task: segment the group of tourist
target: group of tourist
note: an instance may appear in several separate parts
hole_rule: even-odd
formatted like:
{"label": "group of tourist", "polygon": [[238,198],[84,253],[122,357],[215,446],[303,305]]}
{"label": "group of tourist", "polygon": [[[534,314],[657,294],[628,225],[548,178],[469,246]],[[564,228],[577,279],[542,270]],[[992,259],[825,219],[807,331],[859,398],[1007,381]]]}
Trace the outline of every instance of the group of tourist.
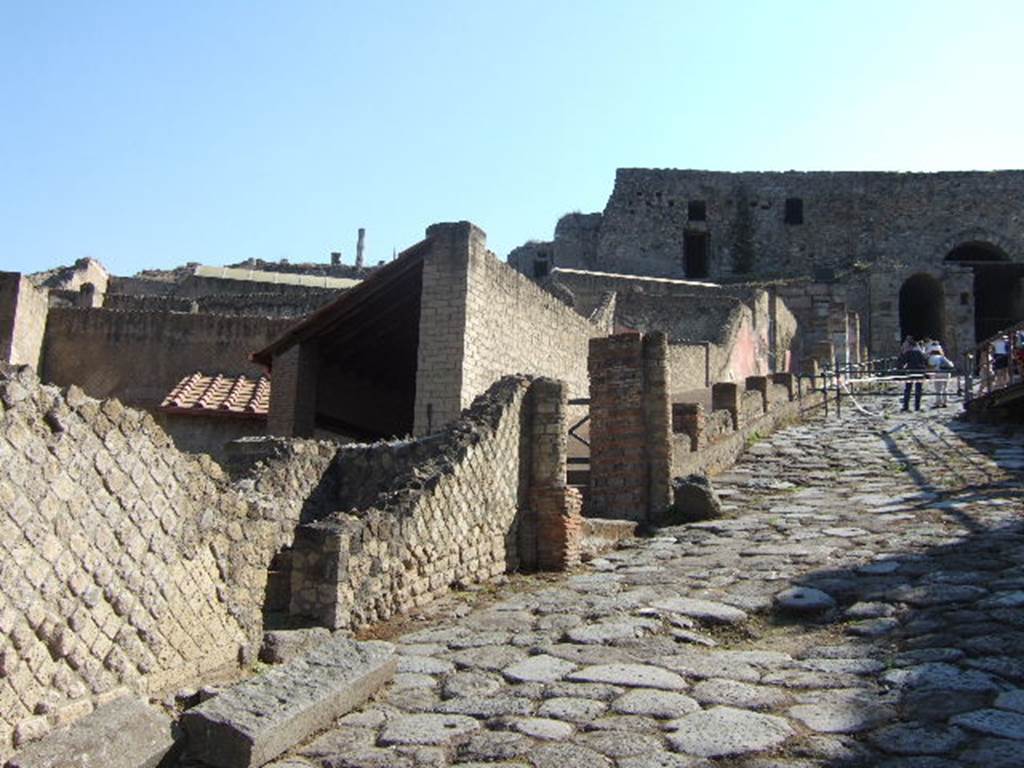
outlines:
{"label": "group of tourist", "polygon": [[1009,333],[1005,333],[995,338],[984,346],[979,366],[983,389],[988,392],[1005,386],[1021,378],[1024,373],[1024,329],[1018,329]]}
{"label": "group of tourist", "polygon": [[956,365],[946,356],[940,342],[932,339],[916,339],[908,335],[903,342],[897,368],[902,371],[906,371],[913,377],[906,381],[902,398],[902,411],[908,411],[912,390],[914,395],[914,406],[916,411],[920,410],[923,391],[923,380],[928,377],[933,383],[936,402],[933,408],[944,408],[948,406],[947,387]]}

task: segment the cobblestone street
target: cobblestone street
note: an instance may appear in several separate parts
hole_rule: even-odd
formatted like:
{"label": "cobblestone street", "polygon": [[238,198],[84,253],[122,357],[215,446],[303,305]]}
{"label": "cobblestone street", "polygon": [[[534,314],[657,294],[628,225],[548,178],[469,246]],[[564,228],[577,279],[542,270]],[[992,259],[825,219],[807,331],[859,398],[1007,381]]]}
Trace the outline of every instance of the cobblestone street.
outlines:
{"label": "cobblestone street", "polygon": [[534,766],[538,768],[642,768],[719,765],[759,768],[866,765],[890,768],[1015,767],[1024,764],[1024,533],[1022,518],[1023,433],[962,424],[942,412],[894,414],[883,417],[845,409],[842,417],[795,426],[753,444],[735,468],[714,481],[732,518],[670,528],[601,556],[574,576],[511,578],[488,600],[488,591],[462,593],[435,605],[421,627],[393,638],[401,655],[399,673],[381,696],[274,766]]}

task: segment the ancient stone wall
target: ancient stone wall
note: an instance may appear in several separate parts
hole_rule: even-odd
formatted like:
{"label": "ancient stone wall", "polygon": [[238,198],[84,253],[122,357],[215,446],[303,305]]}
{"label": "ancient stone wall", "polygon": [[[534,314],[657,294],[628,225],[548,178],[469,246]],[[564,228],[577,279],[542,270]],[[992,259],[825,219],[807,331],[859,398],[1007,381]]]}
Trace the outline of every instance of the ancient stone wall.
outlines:
{"label": "ancient stone wall", "polygon": [[[939,265],[959,242],[986,242],[1004,250],[1015,261],[1024,256],[1024,222],[1017,214],[1024,196],[1024,171],[920,173],[831,172],[729,173],[684,170],[618,169],[614,188],[603,216],[596,259],[596,269],[682,278],[684,232],[708,234],[710,279],[742,279],[811,274],[816,269],[846,269],[859,262]],[[787,212],[787,200],[800,200],[799,224]],[[703,202],[704,220],[692,220],[690,202]]]}
{"label": "ancient stone wall", "polygon": [[790,346],[797,328],[796,319],[773,289],[754,285],[724,287],[710,284],[703,285],[687,281],[618,275],[559,268],[553,272],[546,284],[564,287],[572,297],[576,311],[587,315],[597,303],[610,293],[615,295],[615,327],[643,332],[664,331],[670,340],[669,359],[674,390],[680,392],[708,386],[715,381],[741,380],[749,375],[788,368]]}
{"label": "ancient stone wall", "polygon": [[576,212],[563,215],[556,224],[554,241],[531,241],[511,251],[506,261],[515,269],[530,277],[540,278],[556,267],[569,267],[589,270],[593,269],[602,218],[600,213],[586,214]]}
{"label": "ancient stone wall", "polygon": [[587,389],[586,362],[588,339],[604,334],[604,329],[581,316],[532,281],[500,262],[486,248],[486,233],[468,222],[430,226],[431,249],[424,262],[415,413],[415,434],[424,434],[452,420],[497,378],[513,373],[549,376],[566,381],[572,398],[584,395]]}
{"label": "ancient stone wall", "polygon": [[40,373],[45,380],[62,386],[76,384],[95,397],[115,396],[132,405],[149,408],[156,407],[181,378],[197,371],[260,376],[264,370],[247,359],[250,353],[266,345],[292,323],[286,319],[279,319],[151,312],[122,312],[105,309],[52,308],[49,313]]}
{"label": "ancient stone wall", "polygon": [[72,265],[30,275],[29,277],[37,286],[50,289],[78,292],[84,285],[91,284],[97,293],[102,294],[107,291],[110,277],[105,267],[100,263],[93,259],[86,257],[77,261]]}
{"label": "ancient stone wall", "polygon": [[0,362],[38,366],[47,317],[47,292],[36,288],[29,279],[18,273],[0,272]]}
{"label": "ancient stone wall", "polygon": [[248,294],[201,296],[194,298],[177,296],[122,294],[106,294],[102,306],[107,309],[136,312],[170,312],[241,316],[284,318],[297,318],[317,310],[337,297],[340,291],[307,288],[305,293],[297,295],[261,292]]}
{"label": "ancient stone wall", "polygon": [[0,753],[57,725],[88,713],[96,702],[124,687],[143,692],[163,691],[190,682],[218,668],[238,663],[241,652],[259,640],[268,567],[275,553],[290,543],[296,523],[325,512],[321,497],[332,489],[325,473],[336,448],[310,441],[291,442],[232,486],[214,463],[181,454],[149,416],[113,400],[95,401],[74,386],[65,391],[41,385],[29,369],[5,368],[0,375],[0,637]]}
{"label": "ancient stone wall", "polygon": [[[766,435],[785,424],[800,419],[803,413],[820,407],[824,403],[822,392],[801,387],[801,381],[791,373],[776,373],[769,377],[755,376],[739,383],[719,383],[714,386],[711,398],[702,397],[688,402],[673,402],[672,439],[672,477],[679,477],[695,473],[710,474],[721,471],[732,465],[753,438]],[[712,409],[707,410],[704,404],[710,400]]]}
{"label": "ancient stone wall", "polygon": [[[417,440],[341,447],[333,472],[339,479],[335,513],[299,528],[292,552],[291,614],[308,616],[329,627],[360,627],[424,603],[454,584],[474,583],[523,565],[563,567],[577,558],[581,525],[578,496],[565,486],[565,455],[564,384],[509,375],[480,395],[464,415],[440,433]],[[546,542],[540,540],[537,526],[544,526]]]}
{"label": "ancient stone wall", "polygon": [[155,421],[169,436],[178,450],[195,454],[206,454],[222,465],[226,458],[226,447],[229,442],[245,437],[266,435],[266,418],[241,418],[221,415],[213,416],[197,414],[166,413],[157,411],[153,415]]}

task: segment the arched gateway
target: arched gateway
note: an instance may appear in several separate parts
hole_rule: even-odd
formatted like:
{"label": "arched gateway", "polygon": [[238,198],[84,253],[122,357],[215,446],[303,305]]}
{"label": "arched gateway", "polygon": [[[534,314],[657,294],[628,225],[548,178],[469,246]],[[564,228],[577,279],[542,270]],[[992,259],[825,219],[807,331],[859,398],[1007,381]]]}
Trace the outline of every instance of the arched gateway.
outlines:
{"label": "arched gateway", "polygon": [[974,274],[975,338],[980,341],[1024,317],[1024,264],[1014,263],[1003,249],[990,243],[982,241],[969,241],[956,246],[946,256],[947,262],[958,262],[971,268]]}

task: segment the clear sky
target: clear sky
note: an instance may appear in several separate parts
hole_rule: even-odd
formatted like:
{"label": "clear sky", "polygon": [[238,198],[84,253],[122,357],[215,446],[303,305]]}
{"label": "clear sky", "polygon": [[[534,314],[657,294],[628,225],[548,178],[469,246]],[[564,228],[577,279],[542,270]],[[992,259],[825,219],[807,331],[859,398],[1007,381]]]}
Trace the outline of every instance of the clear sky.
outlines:
{"label": "clear sky", "polygon": [[374,263],[417,241],[431,222],[470,219],[488,231],[488,245],[501,256],[529,238],[548,239],[561,213],[603,209],[618,166],[757,170],[924,170],[1024,168],[1024,2],[924,0],[762,0],[431,2],[231,2],[224,0],[149,2],[0,0],[0,270],[35,271],[92,255],[118,274],[194,261],[218,265],[251,257],[321,262],[336,249],[353,261],[357,227],[367,227],[367,259]]}

